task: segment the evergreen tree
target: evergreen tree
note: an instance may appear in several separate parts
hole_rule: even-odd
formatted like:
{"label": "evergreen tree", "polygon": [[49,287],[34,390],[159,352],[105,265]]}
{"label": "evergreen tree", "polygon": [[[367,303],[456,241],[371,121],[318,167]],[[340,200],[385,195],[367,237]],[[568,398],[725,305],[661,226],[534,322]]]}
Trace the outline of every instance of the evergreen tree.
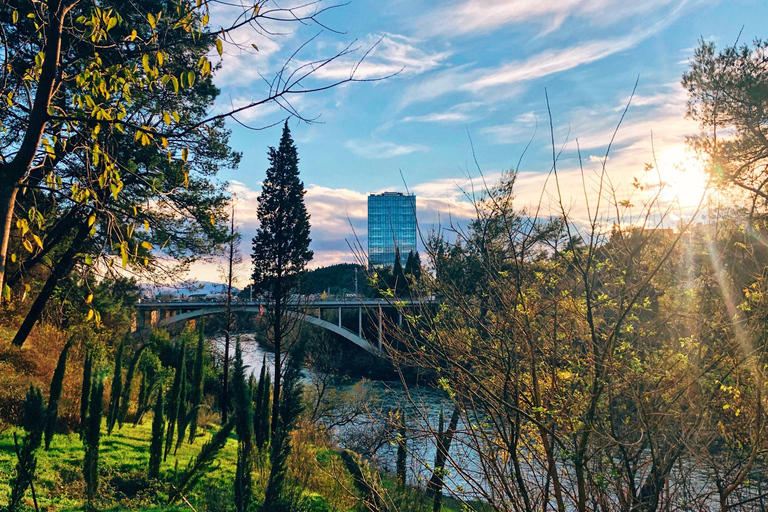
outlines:
{"label": "evergreen tree", "polygon": [[125,421],[130,404],[133,382],[136,370],[144,350],[149,346],[145,343],[137,350],[130,362],[126,375],[125,382],[123,388],[122,397],[117,418],[118,426],[120,429]]}
{"label": "evergreen tree", "polygon": [[138,399],[136,417],[135,415],[134,425],[137,425],[143,412],[147,402],[147,379],[144,373],[142,373],[141,376]]}
{"label": "evergreen tree", "polygon": [[253,414],[251,396],[246,383],[245,368],[242,357],[242,350],[239,335],[236,341],[235,358],[233,368],[233,378],[232,387],[235,410],[235,428],[238,439],[238,452],[235,481],[235,503],[237,512],[247,512],[252,501],[253,487],[251,474],[253,463]]}
{"label": "evergreen tree", "polygon": [[261,370],[254,399],[254,435],[256,447],[261,450],[267,443],[269,438],[270,408],[269,397],[270,384],[269,386],[270,377],[266,362],[266,354],[263,358]]}
{"label": "evergreen tree", "polygon": [[295,429],[297,421],[303,409],[302,401],[301,370],[302,356],[294,352],[289,361],[285,377],[285,390],[278,409],[274,410],[277,420],[272,422],[278,426],[272,438],[270,463],[271,462],[270,474],[265,492],[263,510],[271,510],[279,504],[282,498],[287,474],[287,463],[291,450],[291,444],[290,433]]}
{"label": "evergreen tree", "polygon": [[164,407],[164,396],[161,388],[157,394],[152,425],[152,435],[150,447],[150,454],[148,470],[148,477],[154,479],[158,479],[159,475],[160,467],[163,456],[163,441],[164,419],[163,411]]}
{"label": "evergreen tree", "polygon": [[45,430],[45,450],[48,450],[54,435],[58,412],[58,403],[61,395],[64,375],[66,370],[66,363],[68,352],[72,344],[72,338],[70,338],[65,345],[60,354],[57,365],[53,375],[50,387]]}
{"label": "evergreen tree", "polygon": [[395,257],[392,274],[393,283],[391,287],[397,298],[403,296],[407,289],[407,283],[404,271],[402,266],[400,253],[398,248],[395,249]]}
{"label": "evergreen tree", "polygon": [[204,349],[205,347],[203,329],[201,328],[198,334],[198,339],[193,370],[193,378],[190,402],[191,414],[189,430],[189,443],[192,444],[196,435],[200,405],[202,404],[203,393],[204,363]]}
{"label": "evergreen tree", "polygon": [[98,376],[93,380],[87,421],[87,429],[84,440],[85,455],[84,459],[83,474],[86,485],[86,493],[89,509],[94,511],[93,500],[97,493],[98,487],[98,468],[100,433],[100,427],[102,418],[104,386],[103,377]]}
{"label": "evergreen tree", "polygon": [[24,405],[24,414],[21,426],[25,429],[26,433],[20,447],[14,433],[14,440],[16,444],[16,450],[18,461],[16,467],[16,476],[11,482],[11,495],[7,510],[13,512],[21,510],[21,502],[28,487],[32,486],[37,462],[36,453],[41,443],[46,422],[46,410],[42,394],[39,388],[30,386]]}
{"label": "evergreen tree", "polygon": [[[307,263],[311,260],[313,253],[309,248],[310,238],[310,223],[304,200],[304,186],[299,177],[298,155],[286,121],[278,149],[269,148],[269,165],[258,202],[258,215],[260,226],[253,240],[252,260],[254,267],[252,278],[256,288],[267,292],[271,303],[270,314],[270,332],[275,351],[275,369],[273,399],[274,409],[278,409],[280,401],[282,366],[284,351],[283,343],[287,316],[285,310],[288,298],[297,286]],[[278,426],[274,416],[271,426],[273,436]]]}
{"label": "evergreen tree", "polygon": [[421,264],[420,257],[418,251],[410,251],[405,265],[404,272],[406,276],[412,276],[412,281],[417,282],[421,279]]}
{"label": "evergreen tree", "polygon": [[120,400],[122,393],[122,358],[124,347],[122,340],[118,347],[114,365],[114,370],[110,394],[110,401],[108,409],[107,422],[107,432],[110,436],[118,417],[120,405]]}
{"label": "evergreen tree", "polygon": [[92,357],[89,351],[84,362],[83,371],[80,413],[80,426],[79,430],[81,439],[84,438],[84,434],[86,429],[86,424],[88,412],[91,389],[92,371]]}
{"label": "evergreen tree", "polygon": [[168,421],[168,425],[166,435],[164,455],[163,460],[167,459],[168,454],[173,446],[174,432],[184,396],[182,395],[184,386],[186,361],[185,362],[186,350],[186,337],[182,335],[178,356],[178,361],[173,383],[171,388],[167,411]]}

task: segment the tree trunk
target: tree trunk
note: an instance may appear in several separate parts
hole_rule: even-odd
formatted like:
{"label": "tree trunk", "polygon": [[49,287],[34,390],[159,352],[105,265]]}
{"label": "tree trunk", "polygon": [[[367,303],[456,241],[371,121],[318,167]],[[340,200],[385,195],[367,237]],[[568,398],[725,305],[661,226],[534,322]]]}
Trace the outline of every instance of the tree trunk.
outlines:
{"label": "tree trunk", "polygon": [[59,281],[71,271],[77,255],[80,251],[89,233],[89,228],[83,224],[67,250],[63,255],[49,276],[13,339],[12,343],[16,346],[22,346],[29,335],[34,325],[39,319],[48,301],[52,295]]}
{"label": "tree trunk", "polygon": [[4,226],[2,234],[2,239],[0,239],[0,303],[3,299],[3,294],[1,293],[4,287],[4,279],[6,268],[7,253],[13,219],[14,208],[17,191],[15,184],[6,182],[0,189],[0,218],[4,218]]}
{"label": "tree trunk", "polygon": [[437,451],[435,461],[435,468],[431,477],[427,485],[427,495],[433,497],[433,512],[439,512],[441,508],[442,498],[442,491],[444,483],[444,471],[446,462],[454,434],[457,428],[460,411],[459,407],[455,405],[449,424],[447,431],[443,434],[442,427],[437,443]]}
{"label": "tree trunk", "polygon": [[282,305],[281,288],[279,280],[275,287],[274,304],[274,318],[273,322],[274,336],[275,360],[275,370],[273,396],[273,407],[271,421],[271,438],[274,439],[277,431],[280,413],[279,405],[281,388],[282,330]]}

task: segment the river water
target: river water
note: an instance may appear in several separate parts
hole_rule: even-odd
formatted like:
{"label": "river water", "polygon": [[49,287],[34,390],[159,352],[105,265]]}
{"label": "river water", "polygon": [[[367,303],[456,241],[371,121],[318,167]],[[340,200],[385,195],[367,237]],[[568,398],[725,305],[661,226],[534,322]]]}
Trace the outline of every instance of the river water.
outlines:
{"label": "river water", "polygon": [[[452,404],[444,392],[429,387],[421,386],[407,387],[400,381],[367,380],[340,378],[333,385],[335,391],[342,394],[346,392],[359,394],[361,385],[368,396],[374,398],[364,412],[345,425],[332,428],[331,432],[334,442],[342,448],[352,449],[378,464],[385,471],[394,473],[396,464],[397,446],[393,439],[396,433],[393,418],[399,411],[404,412],[408,432],[407,439],[407,478],[410,483],[425,485],[431,476],[436,452],[434,434],[430,434],[430,429],[437,431],[440,411],[444,413],[446,429],[452,410]],[[239,333],[243,351],[243,358],[249,375],[259,376],[264,362],[274,376],[274,351],[258,343],[254,332]],[[457,479],[448,462],[447,467],[446,487],[453,489],[453,494],[469,488],[467,483]],[[208,338],[223,354],[223,337]],[[304,370],[305,384],[310,386],[314,377],[311,370]]]}

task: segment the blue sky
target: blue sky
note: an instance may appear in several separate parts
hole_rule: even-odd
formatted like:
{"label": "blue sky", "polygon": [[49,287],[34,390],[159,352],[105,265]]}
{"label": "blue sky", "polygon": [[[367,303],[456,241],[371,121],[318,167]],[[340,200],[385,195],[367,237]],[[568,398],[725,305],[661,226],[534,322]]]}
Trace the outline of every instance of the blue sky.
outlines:
{"label": "blue sky", "polygon": [[[549,97],[559,158],[561,191],[575,218],[583,215],[584,194],[593,194],[594,175],[637,79],[636,93],[606,165],[618,198],[629,191],[625,186],[656,155],[660,175],[670,190],[690,194],[695,180],[678,172],[688,159],[684,150],[685,136],[697,132],[697,126],[685,118],[685,94],[679,81],[700,38],[715,41],[718,47],[734,43],[743,26],[742,42],[767,36],[768,2],[755,0],[556,0],[371,1],[353,0],[350,4],[323,13],[320,20],[341,35],[314,25],[278,29],[282,35],[267,37],[248,30],[235,35],[240,47],[227,43],[216,82],[223,92],[216,108],[220,112],[264,96],[264,83],[306,39],[318,35],[296,58],[298,63],[329,56],[351,43],[360,50],[319,70],[307,86],[325,85],[348,76],[353,65],[369,47],[380,41],[357,71],[360,79],[400,73],[382,82],[346,84],[330,90],[291,98],[292,105],[314,124],[289,121],[299,152],[301,174],[308,191],[306,198],[311,218],[315,266],[354,260],[345,240],[353,238],[350,222],[365,244],[367,193],[405,189],[401,172],[410,190],[416,192],[422,228],[471,215],[471,207],[462,194],[479,175],[472,160],[471,138],[480,168],[490,182],[502,171],[517,166],[529,139],[531,143],[519,166],[517,201],[522,207],[539,201],[552,162],[545,89]],[[246,253],[257,224],[255,203],[267,165],[266,148],[279,142],[280,126],[255,132],[231,121],[233,147],[244,154],[240,168],[220,170],[239,199],[237,214]],[[285,117],[285,112],[274,104],[249,111],[237,117],[242,124],[261,128]],[[235,9],[221,8],[212,11],[213,24],[224,24]],[[578,138],[587,175],[585,187],[582,181],[576,150]],[[198,264],[192,275],[204,279],[214,277],[208,266]],[[553,199],[550,181],[544,199]],[[680,201],[680,212],[694,199]]]}

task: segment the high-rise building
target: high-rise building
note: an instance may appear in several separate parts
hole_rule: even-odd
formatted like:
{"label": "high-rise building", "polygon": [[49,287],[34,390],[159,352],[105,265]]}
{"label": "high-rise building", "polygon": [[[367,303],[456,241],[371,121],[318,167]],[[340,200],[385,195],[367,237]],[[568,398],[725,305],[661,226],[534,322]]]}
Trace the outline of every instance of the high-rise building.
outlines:
{"label": "high-rise building", "polygon": [[389,266],[394,264],[396,249],[400,251],[401,264],[405,265],[409,252],[416,252],[417,229],[416,218],[416,196],[395,192],[385,192],[380,194],[369,194],[368,199],[368,253],[369,261],[372,266]]}

